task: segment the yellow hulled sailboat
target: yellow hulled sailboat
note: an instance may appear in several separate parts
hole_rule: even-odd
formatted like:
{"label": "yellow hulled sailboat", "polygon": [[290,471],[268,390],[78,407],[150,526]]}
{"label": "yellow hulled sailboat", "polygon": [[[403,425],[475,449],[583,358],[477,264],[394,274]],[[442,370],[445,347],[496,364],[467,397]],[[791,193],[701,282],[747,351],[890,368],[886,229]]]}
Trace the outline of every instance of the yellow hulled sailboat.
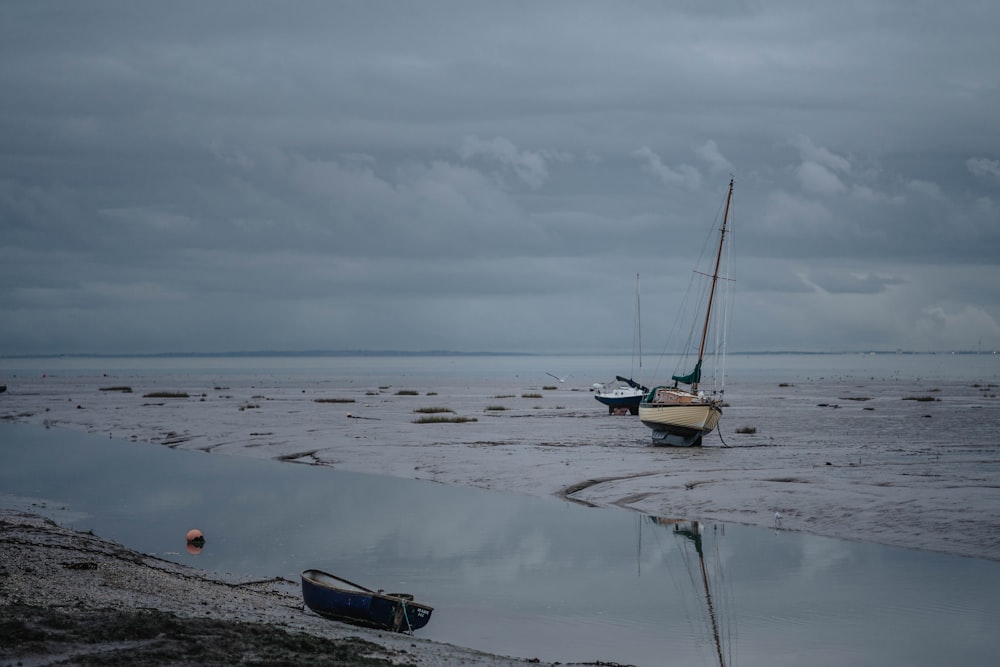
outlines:
{"label": "yellow hulled sailboat", "polygon": [[709,396],[699,388],[707,341],[712,320],[720,268],[731,210],[734,183],[731,178],[726,199],[713,270],[709,277],[711,281],[694,370],[685,375],[672,375],[673,385],[654,387],[640,402],[638,411],[641,422],[652,430],[654,444],[678,446],[701,446],[703,436],[716,428],[722,414],[722,398],[718,395]]}

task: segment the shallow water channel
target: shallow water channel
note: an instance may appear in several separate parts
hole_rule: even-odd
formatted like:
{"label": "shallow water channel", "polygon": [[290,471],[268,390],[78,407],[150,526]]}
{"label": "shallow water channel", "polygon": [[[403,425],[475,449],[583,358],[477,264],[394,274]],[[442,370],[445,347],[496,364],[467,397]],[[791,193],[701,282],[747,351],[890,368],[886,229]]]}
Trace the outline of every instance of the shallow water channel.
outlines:
{"label": "shallow water channel", "polygon": [[[214,571],[297,580],[302,569],[319,568],[369,587],[409,593],[436,610],[419,636],[506,655],[554,661],[604,661],[639,665],[718,664],[720,651],[726,665],[897,665],[992,664],[1000,650],[1000,563],[728,524],[695,524],[682,517],[647,517],[616,509],[587,508],[556,499],[527,498],[403,479],[341,472],[330,468],[179,450],[70,431],[0,423],[0,505],[30,510],[163,558]],[[184,534],[193,527],[202,530],[208,540],[200,554],[187,553]]]}

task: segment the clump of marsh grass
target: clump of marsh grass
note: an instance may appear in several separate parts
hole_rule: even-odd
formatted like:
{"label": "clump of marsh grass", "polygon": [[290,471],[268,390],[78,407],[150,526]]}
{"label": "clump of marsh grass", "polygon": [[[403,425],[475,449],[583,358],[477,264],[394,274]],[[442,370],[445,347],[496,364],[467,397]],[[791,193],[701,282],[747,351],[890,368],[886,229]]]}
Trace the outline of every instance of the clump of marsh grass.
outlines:
{"label": "clump of marsh grass", "polygon": [[753,426],[744,426],[736,429],[736,434],[756,434],[757,428]]}
{"label": "clump of marsh grass", "polygon": [[475,418],[456,416],[452,417],[438,416],[423,416],[413,421],[413,423],[421,424],[436,423],[457,423],[474,422],[479,421]]}
{"label": "clump of marsh grass", "polygon": [[176,392],[158,391],[144,394],[143,398],[188,398],[189,394],[185,392]]}
{"label": "clump of marsh grass", "polygon": [[398,390],[395,395],[402,396],[415,396],[420,394],[415,390]]}
{"label": "clump of marsh grass", "polygon": [[424,407],[422,408],[418,408],[413,411],[416,413],[430,414],[447,413],[454,413],[454,410],[446,407]]}
{"label": "clump of marsh grass", "polygon": [[505,411],[510,409],[506,406],[500,405],[489,405],[483,410],[488,411]]}
{"label": "clump of marsh grass", "polygon": [[354,403],[356,399],[344,398],[318,398],[313,401],[319,403]]}
{"label": "clump of marsh grass", "polygon": [[498,399],[511,398],[515,397],[515,395],[513,394],[500,394],[502,395],[497,395],[492,398]]}
{"label": "clump of marsh grass", "polygon": [[104,387],[100,388],[100,391],[105,392],[111,392],[132,393],[133,389],[129,386],[112,386],[110,387]]}
{"label": "clump of marsh grass", "polygon": [[548,385],[541,388],[544,390],[551,391],[558,390],[557,386]]}
{"label": "clump of marsh grass", "polygon": [[933,396],[925,395],[921,396],[911,396],[903,397],[902,400],[909,400],[921,402],[931,402],[940,401],[940,399]]}
{"label": "clump of marsh grass", "polygon": [[538,393],[524,393],[526,394],[522,394],[522,398],[543,398],[543,395]]}

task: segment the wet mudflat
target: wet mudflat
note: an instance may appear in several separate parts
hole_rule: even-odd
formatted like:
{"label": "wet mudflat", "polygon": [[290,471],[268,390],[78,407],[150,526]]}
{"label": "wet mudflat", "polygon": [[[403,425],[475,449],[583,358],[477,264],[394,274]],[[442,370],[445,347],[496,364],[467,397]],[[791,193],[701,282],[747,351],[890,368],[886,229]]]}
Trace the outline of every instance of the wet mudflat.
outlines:
{"label": "wet mudflat", "polygon": [[[730,358],[725,410],[718,431],[697,451],[650,447],[649,431],[634,418],[609,416],[588,391],[593,381],[607,380],[631,363],[619,357],[406,357],[87,359],[17,360],[0,405],[0,418],[159,444],[171,448],[286,461],[533,496],[557,496],[572,488],[574,501],[629,508],[655,516],[679,516],[769,526],[780,511],[785,529],[984,558],[1000,558],[1000,498],[995,492],[1000,472],[1000,355],[749,355]],[[462,423],[418,423],[427,416],[461,417]],[[648,376],[669,377],[648,362]],[[567,382],[554,381],[545,371],[554,371]]]}

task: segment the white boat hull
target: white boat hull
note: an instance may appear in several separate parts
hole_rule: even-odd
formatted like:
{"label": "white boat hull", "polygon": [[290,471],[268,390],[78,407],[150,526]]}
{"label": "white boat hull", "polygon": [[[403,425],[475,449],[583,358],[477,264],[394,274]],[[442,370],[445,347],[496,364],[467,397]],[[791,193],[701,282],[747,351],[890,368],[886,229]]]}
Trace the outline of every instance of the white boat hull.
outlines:
{"label": "white boat hull", "polygon": [[683,391],[662,388],[657,391],[653,402],[642,402],[639,406],[639,417],[641,422],[653,431],[653,443],[677,446],[695,446],[701,444],[701,437],[715,429],[720,419],[722,412],[719,402],[704,399]]}

